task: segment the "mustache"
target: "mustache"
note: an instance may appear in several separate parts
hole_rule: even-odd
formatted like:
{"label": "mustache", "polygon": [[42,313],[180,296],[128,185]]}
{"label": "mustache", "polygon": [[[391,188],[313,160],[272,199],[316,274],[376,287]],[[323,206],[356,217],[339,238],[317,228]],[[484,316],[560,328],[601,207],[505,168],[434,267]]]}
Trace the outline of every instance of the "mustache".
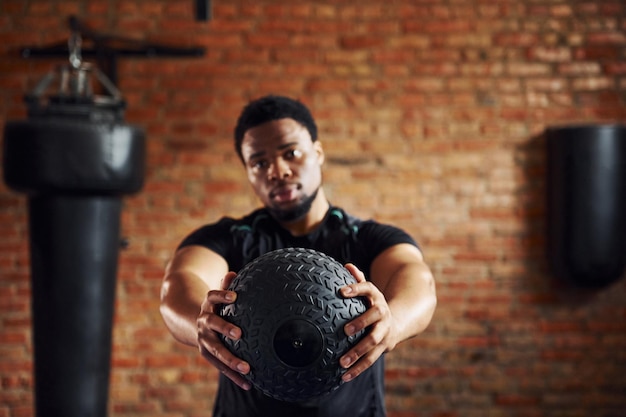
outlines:
{"label": "mustache", "polygon": [[301,184],[297,182],[293,182],[281,180],[282,181],[278,181],[276,185],[270,190],[270,195],[274,195],[278,193],[285,188],[292,187],[294,187],[298,190],[302,188]]}

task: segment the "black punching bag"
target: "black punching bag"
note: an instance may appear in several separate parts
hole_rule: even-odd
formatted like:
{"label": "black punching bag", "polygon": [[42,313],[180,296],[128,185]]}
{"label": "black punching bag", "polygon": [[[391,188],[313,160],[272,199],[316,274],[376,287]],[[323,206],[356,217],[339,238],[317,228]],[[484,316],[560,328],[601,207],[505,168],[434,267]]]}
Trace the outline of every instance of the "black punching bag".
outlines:
{"label": "black punching bag", "polygon": [[548,128],[547,133],[547,173],[548,211],[547,222],[549,262],[555,277],[581,287],[599,288],[614,282],[624,274],[626,267],[626,125],[584,125],[580,126]]}
{"label": "black punching bag", "polygon": [[[35,401],[36,415],[40,417],[103,417],[107,415],[114,301],[120,234],[121,195],[139,191],[143,183],[145,151],[143,130],[123,123],[122,118],[124,104],[115,88],[111,97],[93,95],[89,80],[95,75],[109,90],[113,88],[103,74],[93,67],[74,61],[74,66],[60,67],[50,73],[27,98],[28,120],[7,122],[4,131],[3,163],[5,180],[8,186],[27,195],[28,201],[34,357]],[[59,93],[44,100],[40,94],[57,75],[60,80]]]}

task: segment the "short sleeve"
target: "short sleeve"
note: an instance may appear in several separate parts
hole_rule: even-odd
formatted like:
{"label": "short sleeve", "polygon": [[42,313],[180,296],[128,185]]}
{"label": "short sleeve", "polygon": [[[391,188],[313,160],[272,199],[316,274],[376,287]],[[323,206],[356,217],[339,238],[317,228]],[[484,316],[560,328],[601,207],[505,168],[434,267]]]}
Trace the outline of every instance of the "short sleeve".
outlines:
{"label": "short sleeve", "polygon": [[415,240],[406,232],[398,227],[379,223],[372,221],[364,221],[359,229],[358,238],[359,242],[364,242],[368,249],[369,255],[372,259],[388,248],[395,245],[405,243],[419,247]]}
{"label": "short sleeve", "polygon": [[234,222],[233,219],[225,217],[213,224],[203,226],[197,229],[184,238],[178,247],[178,249],[192,245],[197,245],[205,247],[217,253],[226,259],[232,244],[231,228]]}

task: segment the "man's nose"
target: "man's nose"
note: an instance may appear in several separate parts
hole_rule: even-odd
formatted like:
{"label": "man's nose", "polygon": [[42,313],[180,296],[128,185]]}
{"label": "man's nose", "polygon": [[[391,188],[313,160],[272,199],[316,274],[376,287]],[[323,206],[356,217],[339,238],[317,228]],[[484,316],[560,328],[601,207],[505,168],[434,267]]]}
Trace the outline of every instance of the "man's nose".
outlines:
{"label": "man's nose", "polygon": [[270,165],[268,172],[269,179],[274,180],[278,180],[288,178],[291,174],[291,169],[289,165],[286,161],[281,158],[275,158]]}

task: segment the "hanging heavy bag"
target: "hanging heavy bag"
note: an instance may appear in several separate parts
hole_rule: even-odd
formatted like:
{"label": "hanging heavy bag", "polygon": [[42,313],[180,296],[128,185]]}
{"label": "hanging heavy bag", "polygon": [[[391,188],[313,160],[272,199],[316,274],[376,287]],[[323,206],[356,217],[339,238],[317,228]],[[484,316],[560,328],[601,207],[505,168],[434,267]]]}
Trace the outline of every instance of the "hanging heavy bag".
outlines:
{"label": "hanging heavy bag", "polygon": [[547,243],[549,264],[554,275],[561,280],[583,288],[601,288],[614,282],[624,275],[626,268],[626,125],[579,125],[554,127],[547,130]]}
{"label": "hanging heavy bag", "polygon": [[[6,122],[4,130],[4,147],[3,156],[4,178],[10,189],[27,194],[28,201],[34,357],[35,408],[37,417],[106,417],[111,354],[113,312],[118,254],[120,246],[121,195],[138,192],[143,183],[145,153],[144,132],[123,122],[124,103],[117,91],[98,70],[74,58],[72,65],[58,67],[44,78],[27,98],[28,120]],[[112,94],[108,96],[95,96],[89,81],[95,75]],[[59,79],[59,92],[48,97],[42,95],[54,79]]]}

